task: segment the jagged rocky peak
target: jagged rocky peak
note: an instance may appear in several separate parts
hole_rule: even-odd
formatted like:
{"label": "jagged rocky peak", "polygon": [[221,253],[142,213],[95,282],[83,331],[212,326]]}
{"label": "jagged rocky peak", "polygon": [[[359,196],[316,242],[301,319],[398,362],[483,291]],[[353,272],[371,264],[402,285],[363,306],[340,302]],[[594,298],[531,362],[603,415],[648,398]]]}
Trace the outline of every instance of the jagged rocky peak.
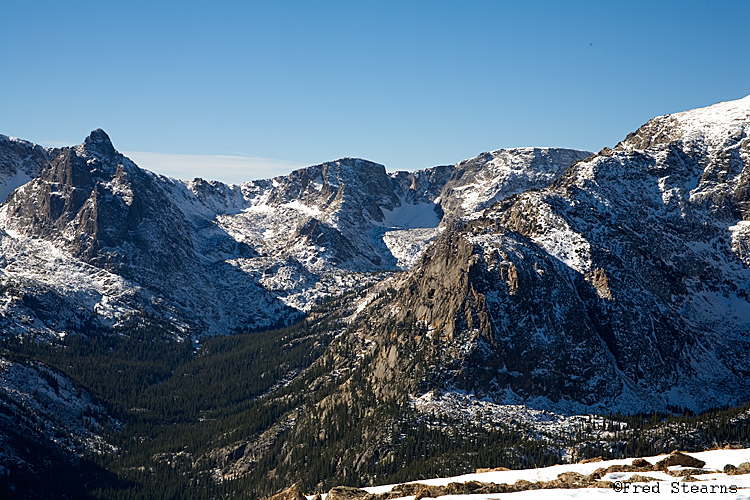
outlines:
{"label": "jagged rocky peak", "polygon": [[112,271],[132,273],[132,266],[154,268],[171,269],[180,262],[176,257],[191,247],[191,241],[187,235],[185,220],[165,197],[165,193],[154,185],[153,176],[116,151],[104,130],[96,129],[81,145],[52,150],[49,162],[36,178],[14,193],[3,207],[4,226],[28,235],[48,239],[89,263]]}
{"label": "jagged rocky peak", "polygon": [[92,131],[88,137],[84,141],[82,147],[87,153],[101,157],[110,158],[118,154],[113,145],[109,137],[104,130],[99,128]]}
{"label": "jagged rocky peak", "polygon": [[95,129],[85,140],[82,145],[51,150],[49,157],[49,167],[39,173],[40,180],[49,183],[53,183],[54,191],[64,193],[69,197],[71,188],[90,190],[98,183],[115,180],[113,194],[122,196],[128,194],[130,182],[127,175],[144,174],[132,161],[116,151],[107,134],[102,129]]}

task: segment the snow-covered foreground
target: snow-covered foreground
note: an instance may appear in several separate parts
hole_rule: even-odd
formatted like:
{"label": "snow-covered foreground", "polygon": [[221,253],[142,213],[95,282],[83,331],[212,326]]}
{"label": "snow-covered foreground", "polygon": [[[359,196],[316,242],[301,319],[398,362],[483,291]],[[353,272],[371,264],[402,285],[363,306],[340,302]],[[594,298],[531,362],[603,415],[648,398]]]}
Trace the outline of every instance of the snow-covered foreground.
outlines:
{"label": "snow-covered foreground", "polygon": [[[504,498],[515,500],[530,500],[558,498],[589,499],[635,495],[642,495],[646,498],[692,499],[700,498],[750,499],[750,474],[738,475],[729,475],[722,472],[726,464],[738,466],[744,462],[750,462],[750,449],[734,449],[730,450],[714,450],[687,454],[706,462],[704,469],[716,472],[692,476],[696,481],[684,482],[682,477],[676,477],[660,471],[644,472],[611,472],[603,476],[600,480],[612,482],[613,488],[555,489],[542,489],[508,493],[440,496],[440,500],[484,500]],[[471,481],[501,484],[513,484],[519,479],[534,482],[556,480],[561,473],[574,472],[587,475],[599,468],[606,468],[612,465],[631,465],[634,459],[622,459],[580,464],[568,464],[536,469],[484,472],[453,477],[414,481],[422,484],[440,486],[455,482],[461,483]],[[653,478],[658,481],[629,483],[624,482],[635,474]],[[394,485],[363,488],[373,494],[389,492]],[[653,464],[667,456],[644,457]],[[685,469],[674,465],[669,471]],[[402,497],[411,500],[415,497]]]}

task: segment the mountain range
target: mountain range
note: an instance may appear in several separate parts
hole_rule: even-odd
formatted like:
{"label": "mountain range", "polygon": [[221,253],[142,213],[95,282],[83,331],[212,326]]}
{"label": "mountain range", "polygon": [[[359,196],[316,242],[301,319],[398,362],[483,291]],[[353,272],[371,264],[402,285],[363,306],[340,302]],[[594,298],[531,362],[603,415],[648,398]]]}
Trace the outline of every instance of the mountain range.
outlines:
{"label": "mountain range", "polygon": [[298,170],[287,176],[232,185],[198,179],[183,181],[145,171],[115,150],[105,132],[96,129],[79,147],[50,149],[2,136],[2,172],[6,191],[23,180],[30,181],[8,196],[0,212],[5,281],[21,293],[34,288],[33,296],[6,303],[7,330],[52,335],[81,332],[86,328],[117,325],[129,314],[144,312],[166,318],[183,337],[259,329],[296,320],[319,298],[376,280],[371,273],[394,271],[410,267],[426,245],[440,233],[440,225],[524,189],[544,186],[589,153],[544,148],[497,151],[451,166],[388,174],[382,165],[351,157]]}
{"label": "mountain range", "polygon": [[[516,423],[529,410],[559,415],[706,411],[748,403],[750,340],[750,97],[652,119],[615,146],[596,153],[558,148],[521,148],[491,151],[456,164],[394,174],[370,160],[345,158],[297,170],[286,176],[231,185],[200,179],[178,180],[143,170],[117,151],[104,131],[96,130],[79,146],[52,149],[0,135],[0,242],[0,331],[5,342],[3,372],[26,370],[44,386],[83,387],[68,399],[72,408],[98,407],[86,431],[118,427],[120,419],[169,420],[160,405],[128,408],[140,395],[114,396],[78,370],[69,348],[70,368],[55,365],[56,355],[35,355],[27,343],[73,346],[85,353],[89,342],[148,341],[183,355],[139,388],[154,397],[171,398],[188,390],[178,377],[201,376],[195,365],[233,354],[221,350],[227,334],[255,354],[238,371],[231,384],[261,384],[226,407],[195,402],[178,420],[196,426],[219,413],[230,428],[190,452],[192,466],[224,481],[246,477],[270,491],[299,474],[299,461],[328,456],[334,464],[323,470],[308,468],[306,484],[315,486],[314,473],[352,483],[397,465],[399,426],[454,415],[458,408],[477,408]],[[72,454],[87,442],[106,448],[102,434],[86,435],[72,418],[64,427]],[[14,375],[2,378],[10,415],[30,401]],[[261,424],[230,423],[234,415],[264,415]],[[212,378],[195,401],[209,400]],[[16,434],[40,433],[26,423]]]}

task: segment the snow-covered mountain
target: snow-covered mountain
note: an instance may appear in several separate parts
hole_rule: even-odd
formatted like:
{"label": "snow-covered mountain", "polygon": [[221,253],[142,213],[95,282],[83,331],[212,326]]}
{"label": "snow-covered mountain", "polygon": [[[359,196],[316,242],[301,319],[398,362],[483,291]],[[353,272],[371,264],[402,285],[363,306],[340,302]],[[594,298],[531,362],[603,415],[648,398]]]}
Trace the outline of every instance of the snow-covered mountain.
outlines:
{"label": "snow-covered mountain", "polygon": [[[192,392],[246,390],[240,409],[206,406],[194,409],[198,419],[230,414],[230,420],[207,424],[222,431],[221,439],[206,440],[202,430],[193,458],[215,479],[247,477],[268,490],[302,476],[309,486],[344,477],[348,483],[375,484],[375,476],[426,458],[419,436],[434,436],[441,454],[431,466],[455,464],[459,458],[449,455],[485,430],[522,429],[533,443],[516,441],[512,453],[532,453],[538,443],[565,442],[597,419],[579,415],[706,409],[747,403],[750,397],[746,359],[750,350],[750,98],[653,119],[613,148],[594,154],[563,149],[527,148],[493,151],[455,165],[389,174],[382,165],[351,157],[301,169],[287,176],[232,185],[198,179],[184,182],[145,171],[117,152],[104,132],[96,129],[80,146],[52,150],[7,137],[0,138],[0,180],[10,193],[0,208],[0,335],[131,332],[139,348],[154,331],[181,338],[266,328],[312,314],[293,328],[226,339],[256,345],[227,364],[257,367],[257,372],[228,371],[227,378],[266,379],[260,388],[209,380]],[[28,394],[22,376],[68,389],[66,379],[35,364],[1,364],[7,374],[5,393]],[[164,387],[170,401],[189,375],[203,372],[200,362],[190,370],[166,371],[153,379],[153,388]],[[186,344],[161,343],[184,348],[189,359],[222,364],[231,345],[193,352]],[[642,443],[657,435],[630,433],[617,422],[616,430],[596,429],[586,437],[596,440],[610,432]],[[475,433],[444,435],[445,420],[463,423]],[[332,300],[312,311],[314,301],[360,287],[367,288]],[[6,354],[34,352],[24,336]],[[293,345],[313,348],[303,356],[285,351]],[[155,404],[146,419],[156,423],[162,404]],[[23,394],[14,408],[36,408]],[[662,450],[673,427],[659,429]],[[709,424],[739,426],[738,419]],[[63,390],[73,409],[80,402]],[[91,336],[81,342],[120,338]],[[279,336],[265,345],[263,336]]]}
{"label": "snow-covered mountain", "polygon": [[[746,99],[653,119],[617,146],[575,164],[546,189],[530,190],[504,199],[441,236],[409,273],[396,277],[387,285],[396,289],[394,300],[372,293],[370,303],[360,309],[361,335],[390,355],[377,358],[371,370],[384,391],[460,390],[486,396],[503,403],[531,402],[538,407],[577,412],[652,411],[675,407],[699,410],[747,401],[750,396],[746,358],[750,348],[750,214],[747,195],[750,178],[750,99]],[[420,381],[396,382],[399,373],[422,373]],[[419,352],[425,366],[416,366],[414,353]],[[416,325],[401,331],[387,325]]]}
{"label": "snow-covered mountain", "polygon": [[[4,136],[0,144],[0,166],[8,189],[29,180],[12,193],[0,208],[1,279],[6,289],[2,303],[4,330],[19,333],[32,330],[52,335],[120,324],[130,314],[153,314],[172,323],[177,336],[224,333],[280,325],[299,317],[319,298],[382,279],[371,273],[408,268],[438,233],[446,212],[441,205],[444,189],[463,193],[449,199],[491,200],[559,176],[571,163],[588,155],[579,151],[544,149],[497,151],[459,165],[388,174],[382,165],[351,157],[301,169],[287,176],[232,185],[203,180],[183,181],[147,172],[116,151],[105,132],[96,129],[79,147],[48,149]],[[482,187],[476,195],[469,193],[469,180]],[[447,213],[454,218],[455,210],[449,205]]]}

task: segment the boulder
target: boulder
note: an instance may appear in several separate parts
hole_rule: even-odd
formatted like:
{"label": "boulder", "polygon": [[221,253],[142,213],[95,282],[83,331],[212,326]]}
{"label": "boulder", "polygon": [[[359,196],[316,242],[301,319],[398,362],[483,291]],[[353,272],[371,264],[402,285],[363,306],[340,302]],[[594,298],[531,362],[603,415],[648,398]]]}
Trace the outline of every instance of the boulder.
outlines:
{"label": "boulder", "polygon": [[370,500],[373,495],[366,491],[359,488],[346,486],[337,486],[329,489],[327,500]]}
{"label": "boulder", "polygon": [[735,467],[735,466],[731,464],[727,464],[724,468],[724,472],[729,475],[739,475],[750,474],[750,462],[742,462],[739,466]]}
{"label": "boulder", "polygon": [[644,476],[637,474],[633,474],[633,475],[624,481],[624,482],[629,483],[634,483],[647,482],[658,481],[658,479],[648,476]]}
{"label": "boulder", "polygon": [[654,465],[654,469],[659,470],[665,470],[671,466],[680,466],[696,468],[703,468],[706,462],[690,456],[679,451],[674,451],[665,458],[659,461]]}
{"label": "boulder", "polygon": [[291,486],[285,490],[270,497],[268,500],[307,500],[306,496],[300,491],[298,484],[295,483]]}
{"label": "boulder", "polygon": [[498,471],[510,471],[511,469],[504,467],[496,467],[494,468],[478,468],[474,471],[477,473],[495,472]]}

